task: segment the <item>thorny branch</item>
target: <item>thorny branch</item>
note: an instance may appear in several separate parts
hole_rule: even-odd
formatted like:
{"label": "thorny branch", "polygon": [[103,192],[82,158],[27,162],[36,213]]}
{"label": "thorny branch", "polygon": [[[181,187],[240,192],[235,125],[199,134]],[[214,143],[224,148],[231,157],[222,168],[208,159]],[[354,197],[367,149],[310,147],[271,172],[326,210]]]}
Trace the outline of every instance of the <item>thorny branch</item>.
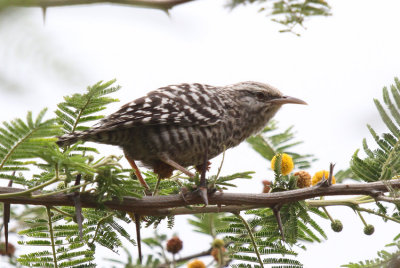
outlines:
{"label": "thorny branch", "polygon": [[[216,192],[208,197],[210,206],[204,207],[199,207],[185,208],[189,205],[202,205],[204,201],[196,194],[187,194],[183,200],[182,195],[152,196],[145,196],[141,199],[130,197],[125,197],[121,202],[117,199],[105,202],[104,205],[111,209],[137,213],[141,215],[164,216],[203,213],[228,212],[237,212],[253,208],[272,207],[278,204],[284,204],[316,197],[325,196],[352,195],[366,195],[371,197],[376,200],[382,200],[392,202],[399,202],[400,200],[395,198],[385,196],[384,193],[388,192],[388,184],[394,189],[400,188],[400,179],[395,180],[374,182],[370,183],[344,184],[333,185],[329,187],[313,187],[281,192],[263,194],[243,193],[224,193]],[[49,206],[74,206],[73,194],[65,194],[61,193],[33,198],[28,194],[24,195],[14,195],[16,193],[24,191],[23,189],[0,187],[0,194],[7,194],[14,193],[13,195],[0,196],[0,202],[6,202],[10,204],[25,204]],[[81,203],[82,207],[94,208],[98,206],[95,196],[87,193],[81,193]],[[34,192],[35,196],[41,192]]]}

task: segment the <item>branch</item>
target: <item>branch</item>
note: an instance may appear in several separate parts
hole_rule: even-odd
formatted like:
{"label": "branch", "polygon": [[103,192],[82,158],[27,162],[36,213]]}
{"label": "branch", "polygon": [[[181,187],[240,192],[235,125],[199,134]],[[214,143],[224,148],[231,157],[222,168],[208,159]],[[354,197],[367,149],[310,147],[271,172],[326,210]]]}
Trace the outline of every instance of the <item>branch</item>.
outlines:
{"label": "branch", "polygon": [[[209,204],[215,206],[186,208],[189,205],[201,205],[203,202],[199,195],[190,193],[183,199],[182,195],[152,196],[145,196],[141,199],[130,197],[125,197],[121,202],[117,199],[104,202],[104,205],[111,209],[136,213],[143,215],[161,216],[218,212],[236,212],[253,208],[271,207],[277,204],[284,204],[321,196],[352,195],[368,195],[376,199],[381,198],[384,192],[388,192],[388,184],[393,188],[400,188],[400,179],[375,182],[369,183],[347,184],[333,185],[329,187],[312,187],[282,192],[264,194],[240,193],[223,193],[217,192],[209,196]],[[29,195],[22,195],[0,196],[0,202],[6,202],[12,204],[25,204],[49,206],[74,206],[73,194],[67,194],[60,193],[52,195],[46,195],[33,198]],[[82,207],[95,208],[99,206],[94,195],[87,193],[81,193],[81,199]],[[23,192],[23,189],[0,187],[0,194],[14,193]],[[33,194],[40,194],[40,192],[36,192]]]}
{"label": "branch", "polygon": [[53,7],[62,6],[79,5],[96,4],[103,3],[116,4],[120,4],[134,6],[139,7],[159,9],[164,10],[168,10],[178,5],[189,2],[193,1],[195,0],[0,0],[0,6],[7,6],[30,7]]}

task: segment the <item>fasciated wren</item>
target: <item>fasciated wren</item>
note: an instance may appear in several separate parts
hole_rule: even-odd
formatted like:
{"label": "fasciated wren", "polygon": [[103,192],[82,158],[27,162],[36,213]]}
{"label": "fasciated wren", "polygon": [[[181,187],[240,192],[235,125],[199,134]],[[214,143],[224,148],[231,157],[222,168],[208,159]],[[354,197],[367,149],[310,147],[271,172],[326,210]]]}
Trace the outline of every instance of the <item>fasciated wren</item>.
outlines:
{"label": "fasciated wren", "polygon": [[79,140],[96,142],[120,146],[133,167],[138,171],[134,161],[141,161],[146,167],[151,168],[158,174],[159,178],[168,178],[176,168],[190,176],[194,175],[185,168],[191,166],[201,167],[204,163],[204,156],[210,159],[220,154],[226,149],[236,146],[250,136],[262,130],[283,104],[289,103],[300,104],[307,104],[302,100],[284,95],[278,90],[267,84],[256,82],[243,82],[221,87],[195,83],[165,86],[150,92],[145,96],[137,99],[124,105],[116,112],[103,119],[89,130],[62,135],[57,142],[60,146],[69,145]]}

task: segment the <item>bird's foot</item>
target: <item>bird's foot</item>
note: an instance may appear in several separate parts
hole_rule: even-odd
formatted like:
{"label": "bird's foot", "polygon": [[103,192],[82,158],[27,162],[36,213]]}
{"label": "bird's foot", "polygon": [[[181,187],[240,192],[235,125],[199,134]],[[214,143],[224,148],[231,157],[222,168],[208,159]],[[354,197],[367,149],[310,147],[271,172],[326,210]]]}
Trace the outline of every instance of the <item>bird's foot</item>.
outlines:
{"label": "bird's foot", "polygon": [[200,186],[194,185],[194,186],[191,191],[187,188],[186,187],[182,187],[180,193],[181,198],[183,199],[185,203],[189,204],[188,198],[189,199],[191,199],[200,196],[204,204],[206,207],[209,203],[208,198],[209,194],[210,196],[218,190],[215,188],[210,188],[206,186]]}
{"label": "bird's foot", "polygon": [[209,204],[208,197],[208,196],[213,194],[218,190],[215,188],[210,188],[207,186],[200,186],[192,192],[193,194],[198,195],[200,196],[204,204],[204,206],[207,206]]}
{"label": "bird's foot", "polygon": [[189,193],[188,189],[184,186],[183,186],[180,191],[179,193],[182,198],[183,199],[185,203],[189,203],[187,199],[186,198],[186,197]]}

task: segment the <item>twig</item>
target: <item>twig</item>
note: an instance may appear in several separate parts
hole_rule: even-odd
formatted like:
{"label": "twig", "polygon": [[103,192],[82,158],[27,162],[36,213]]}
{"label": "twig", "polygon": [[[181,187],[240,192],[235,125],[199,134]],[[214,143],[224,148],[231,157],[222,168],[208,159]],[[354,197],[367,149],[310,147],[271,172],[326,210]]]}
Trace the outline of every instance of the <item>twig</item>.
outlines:
{"label": "twig", "polygon": [[[307,203],[309,207],[322,207],[323,209],[328,206],[347,206],[358,212],[358,211],[362,211],[367,212],[367,213],[376,215],[385,219],[390,220],[397,223],[400,223],[400,220],[376,211],[362,207],[358,206],[361,204],[375,202],[375,199],[374,199],[370,197],[362,196],[364,197],[358,197],[350,199],[332,200],[308,200]],[[328,216],[330,217],[329,213]]]}
{"label": "twig", "polygon": [[42,194],[36,195],[32,195],[31,198],[38,198],[46,196],[54,195],[55,194],[67,192],[73,190],[80,188],[84,188],[82,187],[86,186],[90,184],[93,184],[93,182],[88,182],[84,183],[70,187],[55,191],[47,192]]}
{"label": "twig", "polygon": [[48,221],[49,227],[49,231],[51,240],[51,244],[53,257],[54,267],[56,268],[58,267],[57,263],[57,259],[55,246],[54,235],[52,223],[52,219],[50,207],[47,206],[46,208],[47,210]]}
{"label": "twig", "polygon": [[382,213],[377,212],[373,210],[364,208],[362,207],[357,207],[356,210],[358,211],[362,211],[367,212],[367,213],[376,215],[388,220],[390,220],[397,223],[400,223],[400,220],[397,219],[393,217],[386,215]]}
{"label": "twig", "polygon": [[253,247],[260,265],[261,267],[265,267],[263,266],[263,262],[262,260],[256,243],[255,240],[254,236],[250,227],[246,220],[239,214],[241,213],[233,213],[236,217],[240,219],[247,230],[248,232],[248,234],[252,242]]}
{"label": "twig", "polygon": [[101,224],[107,220],[111,217],[114,216],[114,213],[110,213],[99,220],[95,230],[95,233],[93,237],[91,242],[87,244],[93,244],[95,241],[97,237],[98,232],[101,226]]}
{"label": "twig", "polygon": [[392,203],[396,204],[400,204],[400,198],[396,197],[389,197],[382,195],[375,198],[378,201],[383,201]]}
{"label": "twig", "polygon": [[224,144],[224,150],[222,154],[222,159],[219,167],[217,173],[213,182],[214,185],[216,181],[219,177],[220,173],[221,172],[225,157],[226,147]]}
{"label": "twig", "polygon": [[[58,178],[56,177],[44,183],[26,190],[18,189],[21,191],[15,192],[5,192],[0,194],[0,198],[3,198],[7,200],[9,198],[15,197],[16,196],[20,196],[29,195],[33,192],[41,189],[58,181]],[[31,198],[30,195],[29,198]]]}

